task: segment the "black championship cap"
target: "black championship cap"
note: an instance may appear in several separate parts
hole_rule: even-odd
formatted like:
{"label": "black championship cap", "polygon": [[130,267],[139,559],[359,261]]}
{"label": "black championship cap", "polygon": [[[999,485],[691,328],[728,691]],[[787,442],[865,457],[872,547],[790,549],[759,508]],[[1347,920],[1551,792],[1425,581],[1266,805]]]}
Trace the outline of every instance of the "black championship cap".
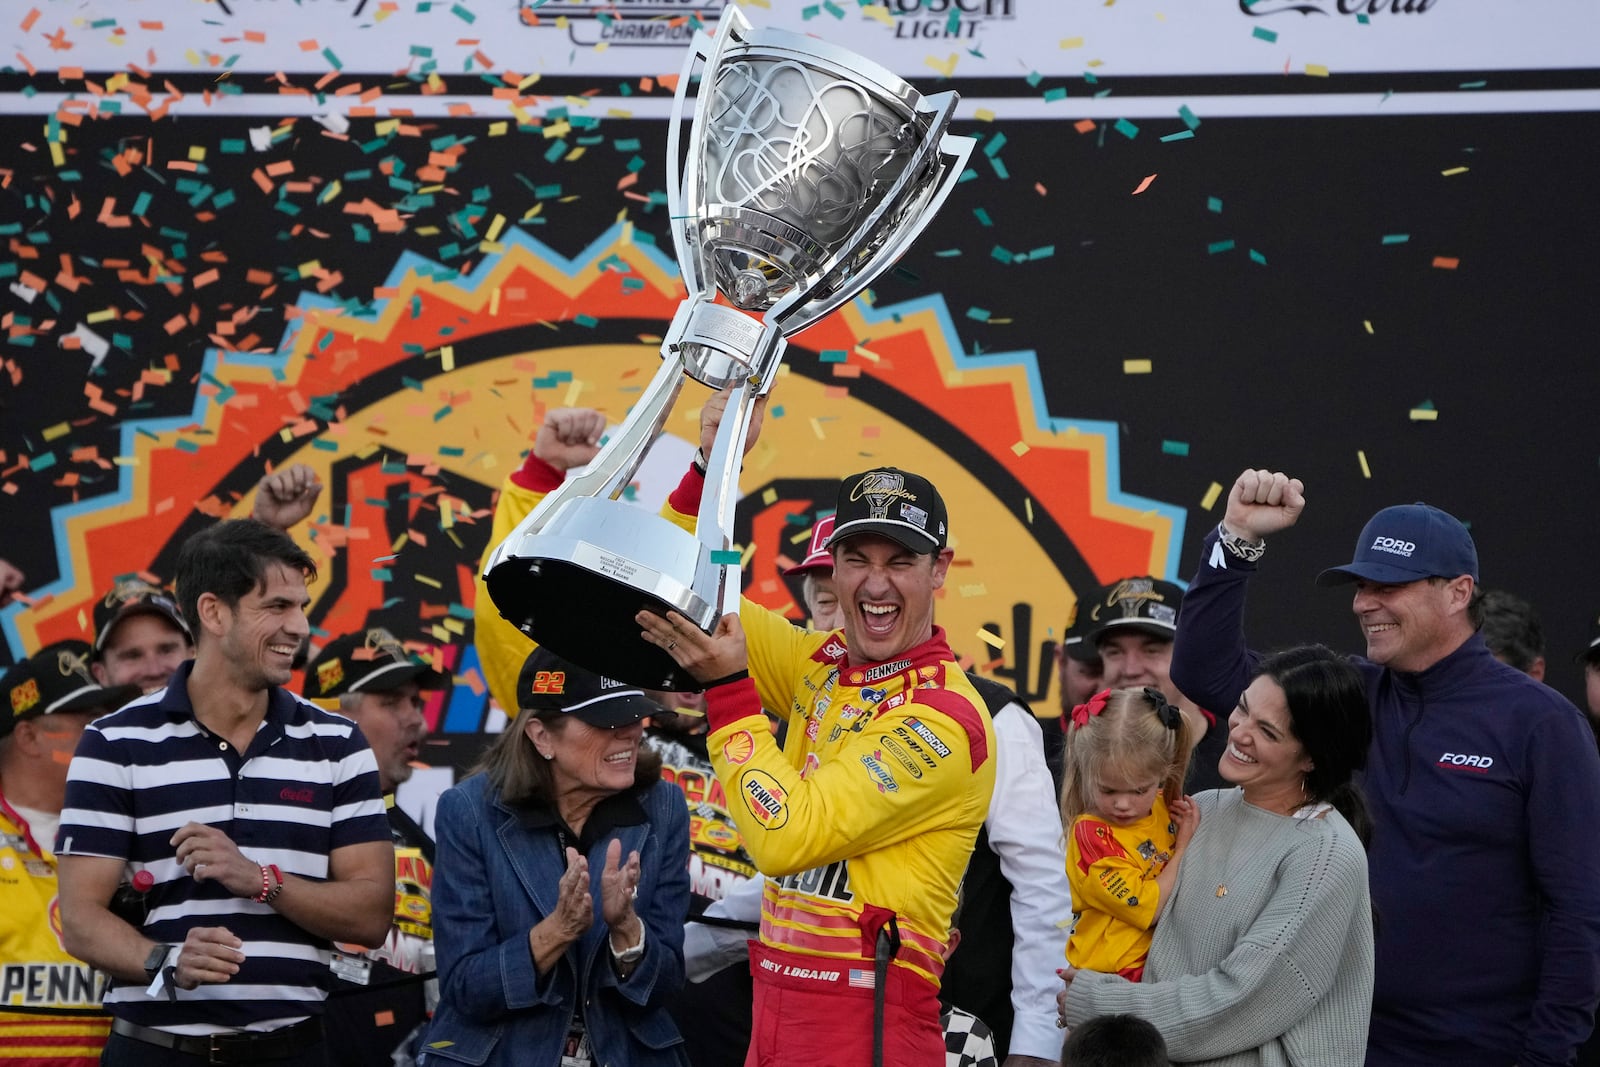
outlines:
{"label": "black championship cap", "polygon": [[193,644],[193,632],[183,616],[172,593],[137,577],[118,579],[112,589],[104,595],[94,608],[93,617],[96,636],[93,650],[94,656],[102,654],[112,633],[121,622],[134,615],[147,614],[163,618],[174,626]]}
{"label": "black championship cap", "polygon": [[662,709],[639,688],[596,674],[569,661],[541,646],[528,656],[519,674],[516,689],[518,708],[532,711],[542,718],[554,718],[570,714],[595,727],[608,729],[632,724]]}
{"label": "black championship cap", "polygon": [[304,697],[314,701],[330,700],[346,694],[387,691],[413,681],[423,690],[440,689],[447,685],[449,678],[418,657],[410,653],[390,631],[380,628],[370,628],[331,640],[307,668]]}
{"label": "black championship cap", "polygon": [[945,505],[933,484],[921,476],[894,468],[879,468],[848,477],[840,484],[833,531],[827,542],[829,548],[856,534],[870,533],[888,537],[919,555],[941,551],[947,544],[947,513]]}
{"label": "black championship cap", "polygon": [[1084,640],[1095,647],[1108,634],[1132,631],[1173,640],[1183,592],[1175,583],[1147,576],[1122,579],[1103,587],[1085,609],[1080,610],[1078,622],[1084,627]]}
{"label": "black championship cap", "polygon": [[142,694],[138,685],[101,687],[89,671],[91,647],[83,641],[69,640],[48,645],[33,656],[13,665],[0,680],[0,686],[9,701],[9,714],[0,717],[0,738],[9,736],[18,721],[59,712],[90,710],[113,711]]}

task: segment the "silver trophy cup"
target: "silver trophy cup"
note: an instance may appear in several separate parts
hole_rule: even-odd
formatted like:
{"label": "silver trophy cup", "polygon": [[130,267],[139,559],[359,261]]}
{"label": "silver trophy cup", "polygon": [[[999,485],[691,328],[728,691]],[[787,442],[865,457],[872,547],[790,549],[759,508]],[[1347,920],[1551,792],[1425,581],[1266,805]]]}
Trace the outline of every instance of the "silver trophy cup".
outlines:
{"label": "silver trophy cup", "polygon": [[[591,670],[644,687],[670,690],[700,687],[666,652],[641,640],[637,611],[679,611],[709,633],[722,613],[737,610],[741,583],[732,533],[742,448],[755,402],[771,388],[789,337],[848,302],[901,255],[937,212],[965,167],[975,142],[946,132],[959,96],[951,91],[926,97],[884,67],[813,38],[775,30],[755,31],[737,7],[724,8],[714,38],[697,34],[679,80],[668,138],[668,181],[675,251],[689,294],[677,310],[662,345],[663,364],[629,415],[588,467],[549,495],[494,550],[485,569],[488,591],[500,613],[536,641]],[[715,389],[732,389],[707,465],[707,482],[693,535],[665,518],[618,500],[665,424],[686,375]],[[698,84],[688,151],[679,144],[692,85]]]}

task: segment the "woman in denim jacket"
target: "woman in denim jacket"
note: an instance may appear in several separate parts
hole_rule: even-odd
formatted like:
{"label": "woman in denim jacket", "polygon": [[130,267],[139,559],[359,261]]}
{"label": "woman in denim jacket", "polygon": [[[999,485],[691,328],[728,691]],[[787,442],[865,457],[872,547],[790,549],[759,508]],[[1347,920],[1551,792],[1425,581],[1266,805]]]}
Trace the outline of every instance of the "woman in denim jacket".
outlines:
{"label": "woman in denim jacket", "polygon": [[489,751],[479,772],[442,795],[437,817],[438,858],[432,899],[441,999],[423,1044],[421,1063],[433,1067],[455,1064],[524,1064],[548,1067],[688,1067],[681,1038],[662,1005],[685,980],[681,938],[689,903],[687,810],[680,791],[660,779],[660,761],[641,748],[642,720],[656,707],[640,690],[595,675],[540,648],[529,656],[517,681],[518,715]]}

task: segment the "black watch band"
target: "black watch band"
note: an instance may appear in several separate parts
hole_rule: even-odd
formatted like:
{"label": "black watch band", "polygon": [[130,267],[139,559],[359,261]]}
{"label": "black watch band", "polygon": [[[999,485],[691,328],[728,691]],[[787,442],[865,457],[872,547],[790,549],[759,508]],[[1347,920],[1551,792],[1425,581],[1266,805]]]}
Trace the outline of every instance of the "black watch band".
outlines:
{"label": "black watch band", "polygon": [[174,946],[167,944],[158,944],[151,949],[144,962],[144,971],[148,981],[154,982],[160,973],[166,961]]}

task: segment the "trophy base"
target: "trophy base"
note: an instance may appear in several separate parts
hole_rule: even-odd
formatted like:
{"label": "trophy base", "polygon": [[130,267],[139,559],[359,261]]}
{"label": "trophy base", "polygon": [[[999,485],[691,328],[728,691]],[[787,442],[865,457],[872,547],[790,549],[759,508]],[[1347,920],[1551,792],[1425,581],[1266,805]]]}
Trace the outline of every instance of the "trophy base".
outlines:
{"label": "trophy base", "polygon": [[675,610],[709,633],[716,623],[719,585],[724,568],[710,563],[710,554],[698,538],[669,521],[632,505],[607,499],[576,498],[562,505],[540,532],[527,535],[485,575],[488,592],[504,618],[541,645],[597,673],[644,688],[673,691],[698,690],[701,686],[664,650],[645,641],[635,617],[641,609],[663,616]]}

